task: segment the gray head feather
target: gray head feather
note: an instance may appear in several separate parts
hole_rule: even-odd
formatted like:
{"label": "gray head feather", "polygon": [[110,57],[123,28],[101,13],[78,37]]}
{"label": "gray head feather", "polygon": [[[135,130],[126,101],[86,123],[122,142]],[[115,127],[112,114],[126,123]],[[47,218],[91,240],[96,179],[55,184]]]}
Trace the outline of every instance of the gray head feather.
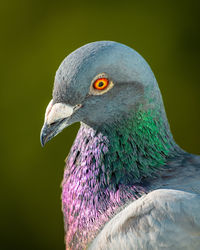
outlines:
{"label": "gray head feather", "polygon": [[[145,60],[134,50],[120,43],[108,41],[101,41],[88,44],[76,50],[64,59],[56,73],[54,86],[53,97],[54,103],[58,102],[62,102],[73,106],[81,103],[84,107],[77,112],[76,117],[77,121],[83,121],[89,125],[96,125],[100,126],[104,123],[112,123],[116,118],[118,119],[132,110],[140,103],[146,103],[146,105],[156,105],[156,108],[163,107],[161,96],[155,77],[151,69]],[[106,73],[113,82],[115,86],[109,91],[103,95],[97,96],[88,95],[92,80],[100,73]]]}

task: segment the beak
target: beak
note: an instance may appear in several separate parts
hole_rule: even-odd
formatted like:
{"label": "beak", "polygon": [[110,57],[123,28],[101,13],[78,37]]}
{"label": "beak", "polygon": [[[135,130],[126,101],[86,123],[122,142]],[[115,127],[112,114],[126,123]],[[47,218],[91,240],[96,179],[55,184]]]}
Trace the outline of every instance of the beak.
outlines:
{"label": "beak", "polygon": [[40,137],[41,145],[43,146],[54,137],[59,133],[66,127],[67,127],[67,124],[65,123],[67,119],[61,119],[51,124],[44,123],[44,124],[41,131]]}
{"label": "beak", "polygon": [[53,100],[52,99],[46,109],[45,118],[44,125],[43,125],[40,136],[41,145],[43,146],[54,137],[59,133],[66,127],[70,125],[75,122],[72,118],[73,113],[74,115],[75,110],[79,109],[82,105],[71,106],[63,103],[59,103],[53,104]]}

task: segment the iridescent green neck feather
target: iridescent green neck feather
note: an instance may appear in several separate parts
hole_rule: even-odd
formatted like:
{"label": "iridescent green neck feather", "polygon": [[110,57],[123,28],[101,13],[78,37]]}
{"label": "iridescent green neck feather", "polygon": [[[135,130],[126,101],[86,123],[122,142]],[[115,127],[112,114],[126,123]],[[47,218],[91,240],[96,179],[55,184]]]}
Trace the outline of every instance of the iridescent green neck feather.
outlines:
{"label": "iridescent green neck feather", "polygon": [[108,183],[117,185],[120,184],[129,184],[138,183],[142,178],[156,174],[156,170],[158,169],[166,163],[167,157],[172,157],[182,151],[181,150],[174,141],[167,121],[163,115],[155,112],[154,110],[143,111],[141,110],[134,114],[130,115],[128,119],[121,120],[111,126],[104,126],[102,133],[106,135],[109,141],[108,152],[104,156],[104,163],[106,170]]}

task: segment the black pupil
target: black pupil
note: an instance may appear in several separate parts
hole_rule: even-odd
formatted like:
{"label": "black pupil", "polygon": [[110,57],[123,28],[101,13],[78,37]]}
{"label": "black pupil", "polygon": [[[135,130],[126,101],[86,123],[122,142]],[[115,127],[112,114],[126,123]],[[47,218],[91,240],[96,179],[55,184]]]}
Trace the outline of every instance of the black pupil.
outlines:
{"label": "black pupil", "polygon": [[98,86],[101,87],[105,84],[103,82],[99,82]]}

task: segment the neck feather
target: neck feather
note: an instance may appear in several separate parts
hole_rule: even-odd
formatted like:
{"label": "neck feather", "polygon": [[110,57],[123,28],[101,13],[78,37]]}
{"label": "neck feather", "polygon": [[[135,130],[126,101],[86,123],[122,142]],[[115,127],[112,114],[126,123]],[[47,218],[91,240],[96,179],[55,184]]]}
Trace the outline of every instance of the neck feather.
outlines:
{"label": "neck feather", "polygon": [[106,222],[111,217],[122,207],[129,201],[136,199],[147,191],[142,185],[142,182],[145,177],[156,175],[157,170],[161,168],[166,162],[168,157],[172,157],[180,153],[180,149],[174,141],[168,126],[166,119],[152,111],[140,111],[134,115],[115,124],[105,126],[101,129],[95,129],[81,123],[81,126],[66,162],[66,167],[64,175],[62,199],[63,201],[63,210],[65,218],[66,240],[67,247],[78,249],[85,246],[95,235],[98,231]]}

